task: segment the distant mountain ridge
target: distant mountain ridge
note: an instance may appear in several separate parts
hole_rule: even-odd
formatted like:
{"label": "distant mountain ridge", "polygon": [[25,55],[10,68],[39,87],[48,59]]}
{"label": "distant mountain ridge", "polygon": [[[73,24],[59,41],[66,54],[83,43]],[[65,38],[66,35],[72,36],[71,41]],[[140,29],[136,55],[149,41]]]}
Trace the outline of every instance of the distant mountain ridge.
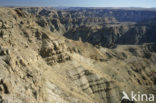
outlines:
{"label": "distant mountain ridge", "polygon": [[122,8],[94,8],[76,8],[72,7],[74,8],[64,8],[60,10],[55,8],[56,9],[50,8],[22,8],[20,9],[24,11],[32,14],[38,17],[38,19],[37,23],[42,27],[49,28],[50,31],[55,33],[59,35],[63,35],[68,38],[74,40],[80,40],[84,42],[88,42],[94,45],[98,45],[106,47],[110,47],[114,46],[118,44],[134,44],[151,43],[155,43],[156,41],[156,29],[155,31],[156,25],[156,19],[155,21],[156,15],[156,11],[150,9],[138,8],[126,8],[128,9]]}
{"label": "distant mountain ridge", "polygon": [[143,93],[152,94],[156,95],[156,45],[155,38],[156,30],[155,19],[151,19],[141,23],[133,22],[120,22],[114,17],[110,17],[105,14],[101,13],[104,10],[74,11],[57,10],[49,8],[0,8],[0,103],[128,103],[121,100],[123,96],[121,92],[125,91],[128,95],[131,91]]}

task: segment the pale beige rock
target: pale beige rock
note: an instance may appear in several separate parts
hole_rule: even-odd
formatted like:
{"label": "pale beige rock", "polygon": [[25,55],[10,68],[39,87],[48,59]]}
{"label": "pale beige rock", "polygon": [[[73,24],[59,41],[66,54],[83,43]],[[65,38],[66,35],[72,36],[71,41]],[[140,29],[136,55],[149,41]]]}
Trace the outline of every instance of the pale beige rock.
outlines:
{"label": "pale beige rock", "polygon": [[[84,42],[70,40],[60,35],[55,35],[59,32],[51,32],[47,26],[47,22],[48,23],[44,17],[41,23],[46,23],[42,25],[35,21],[39,21],[35,16],[19,9],[15,8],[0,8],[0,14],[1,18],[9,22],[5,22],[5,26],[2,30],[4,34],[2,36],[0,33],[0,102],[5,103],[121,103],[122,91],[125,91],[129,94],[132,90],[136,92],[139,91],[142,93],[156,93],[155,89],[156,81],[155,74],[156,76],[155,62],[156,64],[156,45],[151,43],[140,45],[118,45],[117,48],[111,49],[106,48],[99,46],[96,47],[88,43],[82,43]],[[58,28],[62,33],[66,31],[62,24],[61,25],[59,20],[55,20],[52,22],[56,22],[55,29],[58,25]],[[57,12],[54,9],[50,19],[54,16],[58,16]],[[43,10],[43,7],[38,10]],[[12,20],[11,22],[8,20]]]}

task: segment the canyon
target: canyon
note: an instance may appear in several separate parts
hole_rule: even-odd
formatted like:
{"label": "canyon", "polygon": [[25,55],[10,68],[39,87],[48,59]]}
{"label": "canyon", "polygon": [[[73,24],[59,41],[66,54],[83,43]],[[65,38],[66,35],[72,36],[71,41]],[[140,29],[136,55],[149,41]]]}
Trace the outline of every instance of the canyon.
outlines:
{"label": "canyon", "polygon": [[[131,91],[156,95],[156,25],[156,9],[109,8],[56,8],[38,7],[8,8],[1,7],[0,10],[0,103],[122,103],[126,103],[121,101],[123,91],[130,95]],[[134,101],[129,101],[128,103],[132,103]],[[144,101],[140,103],[149,103]]]}

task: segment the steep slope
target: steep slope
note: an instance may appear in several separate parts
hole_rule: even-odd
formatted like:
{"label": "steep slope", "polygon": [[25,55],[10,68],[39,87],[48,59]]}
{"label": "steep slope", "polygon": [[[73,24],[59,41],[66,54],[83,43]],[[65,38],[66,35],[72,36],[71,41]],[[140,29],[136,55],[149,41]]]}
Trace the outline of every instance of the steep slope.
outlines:
{"label": "steep slope", "polygon": [[64,36],[70,39],[76,40],[80,40],[84,42],[88,42],[94,45],[98,45],[106,47],[113,47],[118,44],[122,44],[123,45],[127,44],[131,45],[136,44],[151,43],[155,43],[156,41],[156,32],[154,28],[156,27],[156,25],[154,24],[148,24],[150,23],[144,24],[135,24],[129,23],[131,24],[124,23],[120,23],[122,24],[108,24],[100,26],[82,26],[76,29],[72,29],[68,31],[68,32],[64,34]]}
{"label": "steep slope", "polygon": [[[111,49],[105,48],[100,46],[97,48],[90,44],[79,41],[70,40],[64,37],[59,35],[55,32],[51,32],[48,28],[40,26],[38,22],[40,17],[36,17],[36,16],[19,9],[13,8],[0,8],[0,77],[0,102],[5,103],[74,103],[121,103],[122,91],[125,91],[129,94],[132,90],[136,92],[140,91],[142,93],[156,93],[155,89],[156,81],[156,77],[155,79],[156,72],[155,68],[156,64],[156,44],[152,43],[145,44],[141,45],[118,45],[115,49]],[[60,25],[59,27],[60,31],[62,29]],[[44,24],[44,22],[40,24]]]}
{"label": "steep slope", "polygon": [[84,42],[88,42],[94,45],[98,45],[111,48],[116,46],[116,44],[136,44],[151,43],[156,42],[154,38],[156,38],[155,33],[156,33],[155,29],[154,29],[156,25],[155,26],[156,11],[151,9],[141,9],[137,10],[133,9],[117,9],[89,8],[69,8],[62,10],[57,10],[50,8],[18,8],[21,10],[32,14],[38,17],[36,22],[42,27],[45,28],[50,31],[53,32],[58,35],[63,35],[68,38],[74,40],[79,40]]}

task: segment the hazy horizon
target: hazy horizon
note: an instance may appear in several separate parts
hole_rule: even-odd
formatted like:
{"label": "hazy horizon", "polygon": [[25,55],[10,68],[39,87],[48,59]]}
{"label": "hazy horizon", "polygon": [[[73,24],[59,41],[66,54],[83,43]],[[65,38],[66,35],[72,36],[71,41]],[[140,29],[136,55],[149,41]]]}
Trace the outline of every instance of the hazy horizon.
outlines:
{"label": "hazy horizon", "polygon": [[3,1],[5,0],[0,0],[0,6],[12,6],[29,7],[120,7],[127,8],[125,7],[138,8],[156,8],[156,0],[137,0],[139,1],[133,0],[128,0],[130,1],[122,0],[95,0],[97,1],[91,0],[66,0],[68,1],[58,0],[30,0],[24,1],[26,0],[12,0],[14,1],[7,0]]}

